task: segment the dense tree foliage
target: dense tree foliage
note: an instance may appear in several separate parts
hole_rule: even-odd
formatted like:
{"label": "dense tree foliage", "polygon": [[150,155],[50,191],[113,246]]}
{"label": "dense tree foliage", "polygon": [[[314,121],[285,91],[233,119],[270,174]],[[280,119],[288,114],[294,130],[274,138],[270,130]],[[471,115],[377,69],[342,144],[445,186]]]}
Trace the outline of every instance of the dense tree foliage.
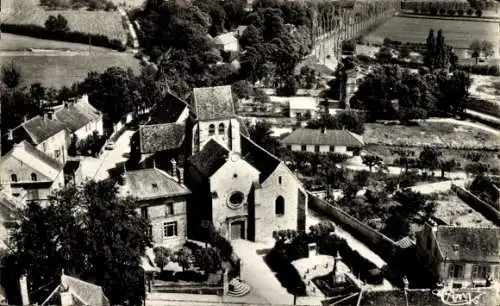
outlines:
{"label": "dense tree foliage", "polygon": [[2,65],[2,69],[1,74],[2,82],[9,88],[14,88],[18,86],[20,84],[21,80],[21,72],[19,67],[14,64],[14,62],[9,63],[11,64],[6,65]]}
{"label": "dense tree foliage", "polygon": [[364,115],[358,112],[352,111],[344,111],[334,115],[326,114],[317,119],[310,120],[307,127],[316,129],[320,128],[333,129],[345,129],[358,134],[363,134],[364,130],[364,126],[365,120]]}
{"label": "dense tree foliage", "polygon": [[62,269],[68,274],[91,282],[101,286],[112,304],[141,305],[145,293],[143,272],[141,266],[141,258],[150,242],[147,235],[148,221],[138,216],[135,210],[135,201],[117,198],[114,183],[109,181],[97,182],[91,181],[82,186],[68,186],[51,196],[50,202],[46,207],[32,201],[23,212],[20,224],[13,233],[13,263],[22,271],[28,273],[28,284],[32,302],[41,303],[58,284]]}
{"label": "dense tree foliage", "polygon": [[451,74],[442,69],[423,75],[415,73],[396,65],[382,65],[375,68],[363,81],[351,101],[351,107],[365,109],[367,113],[367,119],[371,121],[381,119],[398,119],[403,122],[407,122],[413,119],[424,119],[433,114],[440,113],[448,114],[452,113],[459,114],[463,109],[468,96],[472,78],[466,73],[458,70]]}
{"label": "dense tree foliage", "polygon": [[45,23],[45,27],[48,31],[53,32],[67,32],[70,30],[68,24],[68,22],[62,15],[58,14],[57,17],[52,15],[49,16]]}

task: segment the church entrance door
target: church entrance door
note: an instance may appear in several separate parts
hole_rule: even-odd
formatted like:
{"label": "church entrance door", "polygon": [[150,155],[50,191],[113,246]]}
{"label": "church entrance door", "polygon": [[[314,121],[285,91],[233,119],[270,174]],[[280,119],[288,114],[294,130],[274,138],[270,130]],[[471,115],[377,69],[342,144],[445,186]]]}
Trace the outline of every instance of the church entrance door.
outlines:
{"label": "church entrance door", "polygon": [[230,234],[231,240],[238,239],[245,239],[245,221],[233,221],[235,222],[231,222],[230,230]]}

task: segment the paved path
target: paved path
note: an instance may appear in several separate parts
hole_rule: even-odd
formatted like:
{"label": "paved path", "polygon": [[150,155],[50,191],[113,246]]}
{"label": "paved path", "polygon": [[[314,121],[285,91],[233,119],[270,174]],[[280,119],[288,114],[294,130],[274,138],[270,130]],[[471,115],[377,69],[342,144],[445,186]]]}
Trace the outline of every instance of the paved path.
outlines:
{"label": "paved path", "polygon": [[451,189],[451,185],[453,184],[464,187],[465,182],[464,178],[459,180],[451,180],[433,183],[417,185],[417,186],[410,187],[412,191],[418,192],[424,194],[430,194],[438,192],[443,192],[448,191]]}

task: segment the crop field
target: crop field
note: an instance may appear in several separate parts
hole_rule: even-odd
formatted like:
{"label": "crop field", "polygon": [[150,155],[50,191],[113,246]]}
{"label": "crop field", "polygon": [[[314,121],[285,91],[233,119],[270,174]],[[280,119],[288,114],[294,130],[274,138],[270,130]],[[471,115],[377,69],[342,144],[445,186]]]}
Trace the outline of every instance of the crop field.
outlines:
{"label": "crop field", "polygon": [[28,85],[35,82],[39,82],[45,85],[58,88],[64,86],[71,86],[74,82],[81,81],[92,71],[102,72],[112,66],[118,66],[125,69],[129,67],[137,72],[140,68],[139,60],[135,59],[132,54],[116,52],[106,54],[100,53],[89,55],[83,55],[79,54],[73,55],[0,55],[0,64],[14,62],[14,64],[20,68],[22,77],[22,85]]}
{"label": "crop field", "polygon": [[482,40],[489,40],[496,46],[495,50],[498,51],[499,45],[499,27],[498,23],[483,21],[442,20],[438,19],[403,17],[394,17],[375,29],[365,37],[371,37],[387,38],[404,42],[424,43],[428,35],[429,30],[433,28],[436,32],[441,28],[446,42],[455,48],[462,49],[466,49],[470,47],[471,42],[477,39]]}
{"label": "crop field", "polygon": [[29,24],[33,25],[44,26],[45,22],[50,15],[56,16],[60,14],[67,19],[70,30],[85,33],[103,35],[111,39],[116,39],[121,41],[125,41],[127,37],[127,32],[124,28],[122,22],[122,17],[118,11],[112,11],[108,12],[104,11],[68,10],[63,10],[47,11],[40,7],[37,0],[2,0],[2,13],[0,13],[0,19],[3,23],[14,24]]}

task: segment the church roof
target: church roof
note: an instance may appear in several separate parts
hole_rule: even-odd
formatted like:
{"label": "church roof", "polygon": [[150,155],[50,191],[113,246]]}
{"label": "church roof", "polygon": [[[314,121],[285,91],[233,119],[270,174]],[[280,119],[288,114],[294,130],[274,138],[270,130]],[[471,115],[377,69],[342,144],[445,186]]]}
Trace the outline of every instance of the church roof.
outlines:
{"label": "church roof", "polygon": [[207,177],[211,176],[221,167],[225,164],[229,153],[229,150],[211,138],[205,145],[202,150],[197,153],[193,155],[188,159],[190,163],[198,169],[201,173]]}
{"label": "church roof", "polygon": [[141,154],[153,153],[167,150],[178,149],[184,141],[185,137],[185,127],[183,124],[169,123],[164,124],[144,125],[139,127],[140,147]]}
{"label": "church roof", "polygon": [[153,124],[174,123],[178,121],[179,118],[186,108],[190,108],[189,104],[182,99],[171,92],[167,92],[166,96],[159,102],[154,106],[151,112],[151,118],[150,123]]}
{"label": "church roof", "polygon": [[210,120],[235,117],[235,111],[233,101],[231,86],[225,86],[205,87],[199,88],[193,88],[193,94],[194,106],[198,120]]}
{"label": "church roof", "polygon": [[241,134],[241,145],[242,155],[244,159],[261,173],[260,180],[262,182],[264,181],[271,175],[281,162],[279,159],[258,145],[249,138]]}

